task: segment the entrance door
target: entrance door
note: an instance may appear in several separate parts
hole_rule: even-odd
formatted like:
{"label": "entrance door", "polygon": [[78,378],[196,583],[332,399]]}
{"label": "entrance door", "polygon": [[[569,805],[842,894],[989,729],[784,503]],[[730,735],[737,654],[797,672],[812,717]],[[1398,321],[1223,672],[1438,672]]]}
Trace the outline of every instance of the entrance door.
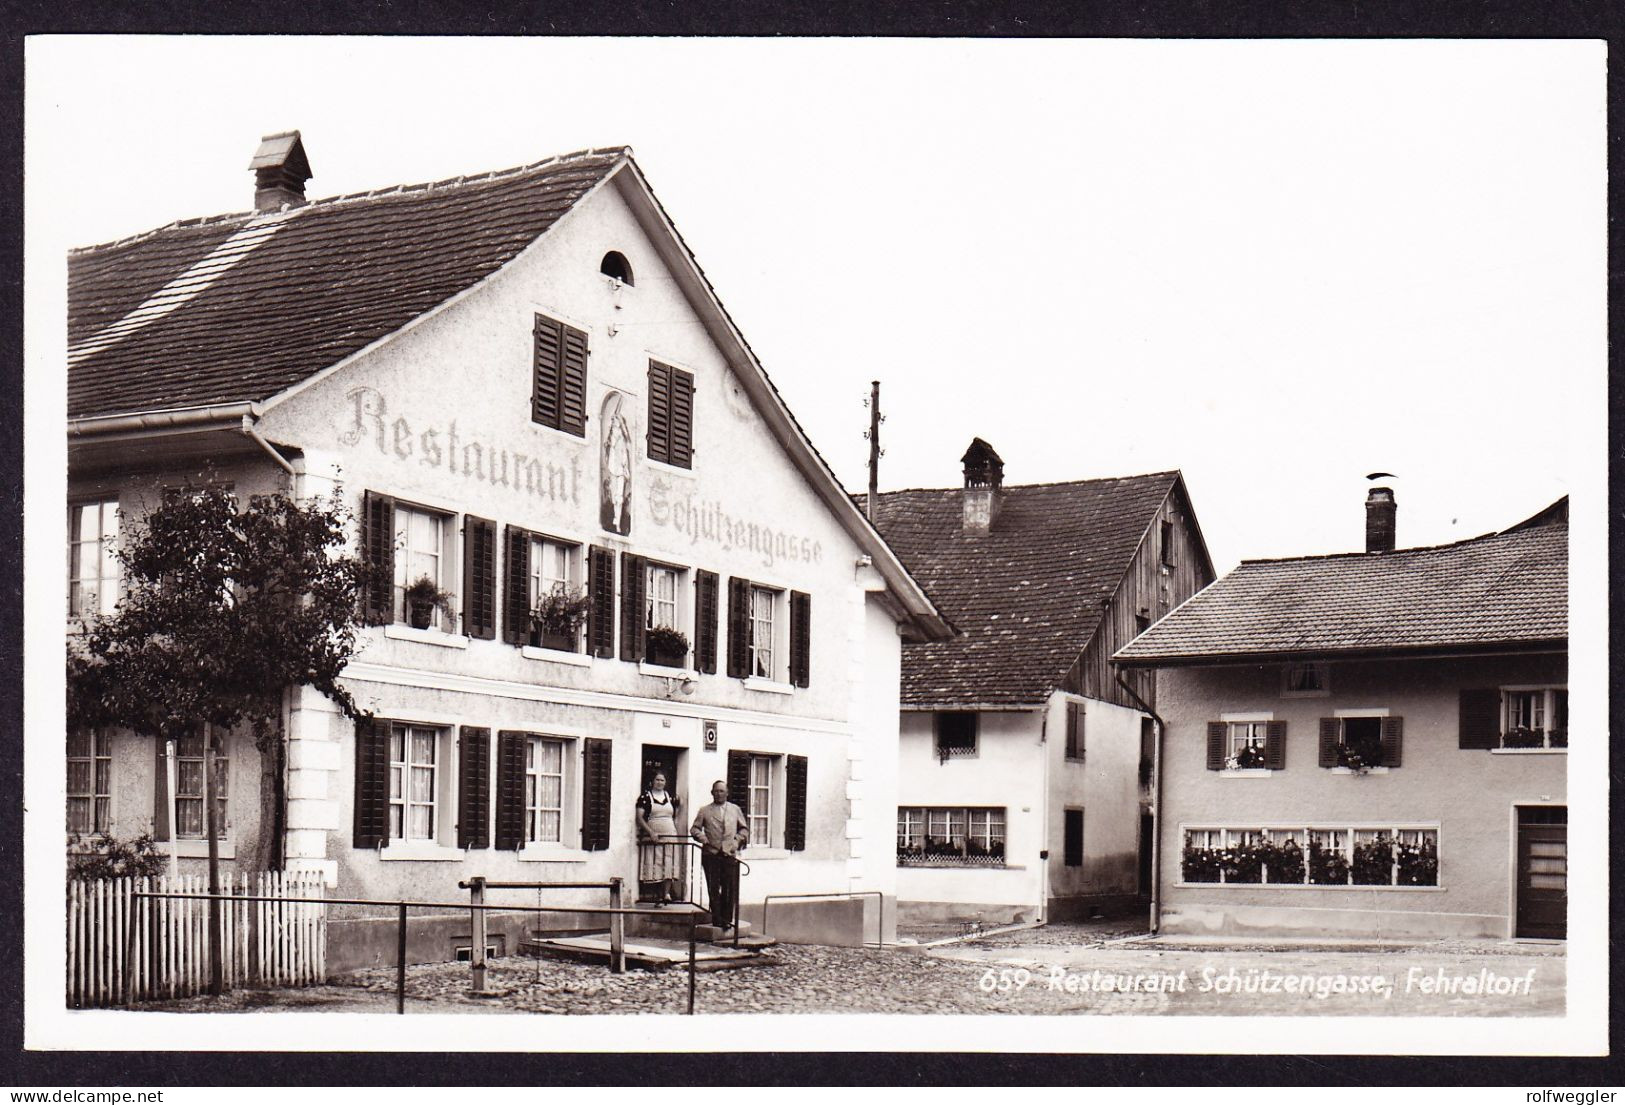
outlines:
{"label": "entrance door", "polygon": [[683,749],[672,747],[652,745],[643,745],[641,775],[639,783],[639,794],[648,789],[654,775],[658,771],[665,774],[668,789],[674,794],[682,794],[677,772],[681,755]]}
{"label": "entrance door", "polygon": [[1519,937],[1562,939],[1566,937],[1566,864],[1567,807],[1519,807],[1517,847],[1517,901],[1515,935]]}

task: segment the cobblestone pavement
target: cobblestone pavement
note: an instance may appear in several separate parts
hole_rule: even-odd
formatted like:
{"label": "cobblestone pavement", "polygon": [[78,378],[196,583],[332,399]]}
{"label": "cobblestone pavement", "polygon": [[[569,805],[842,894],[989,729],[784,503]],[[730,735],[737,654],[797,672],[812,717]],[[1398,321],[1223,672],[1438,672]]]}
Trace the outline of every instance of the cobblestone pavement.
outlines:
{"label": "cobblestone pavement", "polygon": [[[766,964],[698,974],[696,1010],[701,1013],[1228,1014],[1251,1015],[1561,1015],[1566,964],[1562,947],[1457,941],[1405,946],[1323,946],[1153,942],[1123,938],[1111,924],[1096,922],[1023,930],[937,948],[866,949],[781,945],[768,949]],[[431,964],[408,968],[408,1013],[681,1013],[686,1010],[687,976],[682,968],[611,975],[602,965],[511,957],[490,961],[487,986],[495,996],[471,997],[468,964]],[[374,969],[326,986],[276,991],[240,991],[217,1003],[204,999],[148,1004],[141,1008],[181,1012],[285,1010],[393,1012],[395,980],[393,969]],[[1485,995],[1466,992],[1450,979],[1472,979],[1481,987],[1485,971],[1517,984],[1517,992]],[[1289,989],[1266,980],[1302,979]],[[1391,997],[1372,986],[1384,978]]]}

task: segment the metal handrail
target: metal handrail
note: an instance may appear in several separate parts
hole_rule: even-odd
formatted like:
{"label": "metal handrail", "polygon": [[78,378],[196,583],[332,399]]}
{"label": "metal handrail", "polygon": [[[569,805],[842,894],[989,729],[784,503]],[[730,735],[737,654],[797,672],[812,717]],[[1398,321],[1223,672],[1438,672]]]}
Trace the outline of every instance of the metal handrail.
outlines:
{"label": "metal handrail", "polygon": [[870,891],[793,894],[770,894],[763,898],[763,937],[768,935],[769,904],[775,899],[780,900],[829,898],[847,898],[875,896],[879,899],[877,911],[877,940],[873,946],[884,947],[884,893],[877,890]]}
{"label": "metal handrail", "polygon": [[[398,907],[397,971],[397,1014],[405,1014],[406,922],[408,908],[492,910],[515,911],[514,905],[455,903],[379,899],[331,898],[134,891],[131,895],[132,906],[140,899],[185,899],[227,902],[283,902],[308,905],[372,905]],[[567,906],[538,906],[523,906],[524,912],[605,914],[613,917],[638,916],[664,917],[670,915],[663,911],[618,907]],[[694,1015],[696,992],[696,923],[694,914],[690,914],[688,929],[688,1015]],[[135,975],[133,971],[127,973],[125,983],[125,1004],[127,1008],[134,1005]],[[136,925],[130,924],[126,935],[125,962],[133,962]]]}

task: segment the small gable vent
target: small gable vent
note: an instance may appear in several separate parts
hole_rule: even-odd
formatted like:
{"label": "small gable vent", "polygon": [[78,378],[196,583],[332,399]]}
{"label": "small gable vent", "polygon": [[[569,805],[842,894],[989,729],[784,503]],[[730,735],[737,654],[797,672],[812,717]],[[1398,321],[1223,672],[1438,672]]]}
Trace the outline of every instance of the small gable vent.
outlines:
{"label": "small gable vent", "polygon": [[617,251],[609,251],[604,256],[600,265],[601,273],[629,286],[634,284],[632,269],[624,255]]}

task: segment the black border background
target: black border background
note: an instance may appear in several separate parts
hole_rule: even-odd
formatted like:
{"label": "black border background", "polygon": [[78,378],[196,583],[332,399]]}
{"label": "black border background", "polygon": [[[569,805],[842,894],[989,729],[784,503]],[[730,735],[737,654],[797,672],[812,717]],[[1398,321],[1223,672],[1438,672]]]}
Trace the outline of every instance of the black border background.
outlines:
{"label": "black border background", "polygon": [[[22,519],[22,316],[23,42],[27,35],[61,33],[564,35],[1271,38],[1580,38],[1619,41],[1620,17],[1602,2],[1543,3],[1539,0],[1332,3],[1289,0],[1085,3],[818,3],[811,0],[746,7],[710,0],[641,0],[477,5],[373,0],[346,4],[224,0],[205,5],[159,0],[136,5],[97,0],[67,4],[11,0],[0,7],[0,152],[5,202],[0,207],[0,250],[7,278],[0,282],[0,413],[0,508],[7,519]],[[6,938],[0,940],[0,1084],[35,1089],[247,1085],[821,1085],[1091,1085],[1119,1088],[1200,1085],[1503,1085],[1529,1088],[1607,1086],[1625,1083],[1619,1059],[1512,1057],[1065,1055],[941,1053],[651,1053],[613,1054],[194,1052],[171,1053],[22,1051],[22,891],[3,902]],[[7,572],[0,591],[0,635],[11,672],[0,685],[0,718],[10,754],[0,757],[0,886],[22,888],[22,533],[18,524],[0,528]],[[1625,535],[1617,492],[1625,467],[1625,440],[1619,420],[1624,392],[1611,339],[1609,386],[1609,557],[1610,657],[1625,640],[1625,610],[1615,572]],[[1609,67],[1609,336],[1620,333],[1619,182],[1625,175],[1620,132],[1621,68]],[[1625,783],[1615,748],[1611,757],[1610,856],[1621,853],[1621,796]],[[1620,674],[1609,664],[1611,731],[1625,735]],[[1620,964],[1610,956],[1610,992],[1621,992]],[[1080,1017],[1074,1039],[1087,1047],[1090,1021]],[[253,1020],[244,1017],[244,1044],[252,1046]],[[1619,900],[1618,870],[1613,870],[1611,904]],[[1610,1017],[1610,1050],[1618,1054],[1617,1033]]]}

